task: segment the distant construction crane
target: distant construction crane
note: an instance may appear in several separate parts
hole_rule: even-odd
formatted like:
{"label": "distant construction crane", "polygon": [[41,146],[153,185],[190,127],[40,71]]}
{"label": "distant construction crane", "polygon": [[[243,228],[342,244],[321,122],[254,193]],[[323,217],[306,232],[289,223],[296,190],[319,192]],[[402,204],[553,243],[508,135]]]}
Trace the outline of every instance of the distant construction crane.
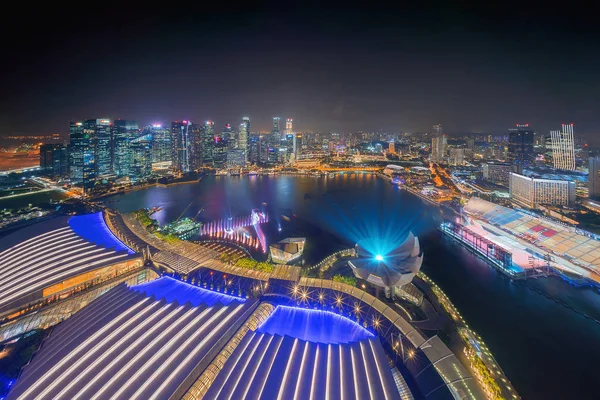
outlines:
{"label": "distant construction crane", "polygon": [[197,213],[193,219],[194,223],[195,222],[202,211],[204,211],[204,209],[202,206],[199,211]]}
{"label": "distant construction crane", "polygon": [[179,216],[174,222],[176,222],[180,219],[193,203],[193,202],[192,200]]}

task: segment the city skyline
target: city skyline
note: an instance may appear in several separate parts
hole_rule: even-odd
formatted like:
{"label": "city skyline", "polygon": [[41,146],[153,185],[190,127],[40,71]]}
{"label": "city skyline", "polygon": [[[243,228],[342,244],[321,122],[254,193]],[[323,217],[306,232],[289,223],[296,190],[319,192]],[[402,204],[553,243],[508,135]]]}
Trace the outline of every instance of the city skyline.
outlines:
{"label": "city skyline", "polygon": [[[227,7],[213,5],[202,10],[166,11],[161,15],[134,7],[120,6],[118,19],[111,16],[111,7],[86,16],[86,24],[71,23],[83,17],[78,11],[55,9],[28,11],[31,30],[17,29],[19,40],[4,43],[10,63],[3,65],[6,81],[2,98],[0,136],[62,132],[76,116],[134,119],[141,122],[161,120],[167,122],[184,118],[233,122],[246,115],[255,121],[254,131],[269,131],[269,116],[293,117],[300,131],[428,131],[433,124],[441,122],[448,133],[471,132],[502,133],[516,121],[525,121],[542,133],[566,123],[575,123],[578,132],[594,143],[600,122],[595,112],[598,108],[597,84],[593,79],[598,66],[598,31],[592,18],[566,6],[556,11],[519,4],[519,8],[481,5],[474,7],[406,7],[389,10],[346,7],[277,6],[272,3]],[[3,28],[15,32],[9,23]],[[569,57],[562,56],[568,47]],[[164,23],[176,19],[178,24]]]}

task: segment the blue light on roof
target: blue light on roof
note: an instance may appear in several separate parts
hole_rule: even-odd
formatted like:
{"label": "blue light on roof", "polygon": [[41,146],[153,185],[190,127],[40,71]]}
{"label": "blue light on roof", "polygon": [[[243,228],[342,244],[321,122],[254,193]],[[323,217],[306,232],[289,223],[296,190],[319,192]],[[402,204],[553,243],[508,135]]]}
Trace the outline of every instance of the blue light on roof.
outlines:
{"label": "blue light on roof", "polygon": [[139,292],[144,292],[149,296],[154,295],[158,300],[163,298],[168,302],[176,301],[180,304],[184,304],[188,302],[195,306],[203,303],[209,306],[219,303],[226,305],[234,301],[242,302],[246,300],[244,299],[212,291],[194,286],[180,281],[170,277],[165,276],[147,283],[134,286],[131,288]]}
{"label": "blue light on roof", "polygon": [[308,341],[322,343],[350,343],[371,337],[374,335],[355,322],[347,318],[331,312],[318,310],[306,309],[279,305],[275,310],[271,316],[257,329],[257,332],[281,335],[286,335]]}
{"label": "blue light on roof", "polygon": [[106,225],[101,212],[96,213],[70,217],[68,221],[70,228],[79,236],[90,242],[96,243],[98,245],[107,248],[112,248],[116,251],[126,251],[130,254],[136,254],[133,250],[129,248],[118,239],[114,235]]}

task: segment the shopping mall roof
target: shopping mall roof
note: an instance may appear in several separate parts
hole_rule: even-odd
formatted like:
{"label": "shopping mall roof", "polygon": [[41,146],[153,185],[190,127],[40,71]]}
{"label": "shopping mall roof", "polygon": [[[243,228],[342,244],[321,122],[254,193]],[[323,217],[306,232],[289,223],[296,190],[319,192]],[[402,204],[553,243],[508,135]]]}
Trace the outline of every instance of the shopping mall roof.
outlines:
{"label": "shopping mall roof", "polygon": [[212,292],[166,278],[161,278],[151,283],[131,288],[121,284],[97,299],[72,317],[56,327],[25,369],[9,394],[8,399],[74,399],[110,398],[167,399],[171,397],[203,360],[210,361],[227,333],[236,331],[253,302],[244,302],[237,298]]}
{"label": "shopping mall roof", "polygon": [[211,385],[204,398],[217,399],[243,398],[286,399],[313,399],[328,398],[367,399],[400,399],[399,390],[393,378],[391,369],[379,339],[356,322],[332,312],[285,306],[280,306],[254,331],[248,331],[227,360]]}
{"label": "shopping mall roof", "polygon": [[81,274],[136,257],[135,253],[115,237],[105,224],[101,213],[58,218],[29,226],[3,238],[0,244],[0,312],[7,311],[42,297],[43,289]]}

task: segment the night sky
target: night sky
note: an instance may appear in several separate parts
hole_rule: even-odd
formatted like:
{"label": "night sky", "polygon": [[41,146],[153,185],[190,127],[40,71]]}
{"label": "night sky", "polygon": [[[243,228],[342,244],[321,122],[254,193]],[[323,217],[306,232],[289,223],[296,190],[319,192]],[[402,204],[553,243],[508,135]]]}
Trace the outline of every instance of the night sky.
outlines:
{"label": "night sky", "polygon": [[68,121],[99,117],[134,119],[143,124],[183,119],[195,121],[214,120],[218,129],[226,123],[237,125],[243,115],[252,118],[252,131],[269,129],[272,116],[293,117],[297,131],[429,131],[433,123],[442,123],[447,133],[478,132],[502,133],[516,123],[528,122],[541,133],[559,127],[560,122],[575,122],[575,129],[593,142],[600,133],[600,34],[594,11],[562,5],[554,11],[546,2],[537,7],[505,3],[501,6],[433,5],[421,9],[416,6],[388,9],[367,7],[367,3],[324,7],[282,1],[276,2],[247,2],[244,7],[232,2],[216,5],[168,9],[172,2],[162,2],[159,9],[147,2],[131,7],[105,1],[90,9],[62,8],[53,3],[41,9],[25,2],[14,12],[2,13],[2,84],[0,90],[0,135],[68,133]]}

